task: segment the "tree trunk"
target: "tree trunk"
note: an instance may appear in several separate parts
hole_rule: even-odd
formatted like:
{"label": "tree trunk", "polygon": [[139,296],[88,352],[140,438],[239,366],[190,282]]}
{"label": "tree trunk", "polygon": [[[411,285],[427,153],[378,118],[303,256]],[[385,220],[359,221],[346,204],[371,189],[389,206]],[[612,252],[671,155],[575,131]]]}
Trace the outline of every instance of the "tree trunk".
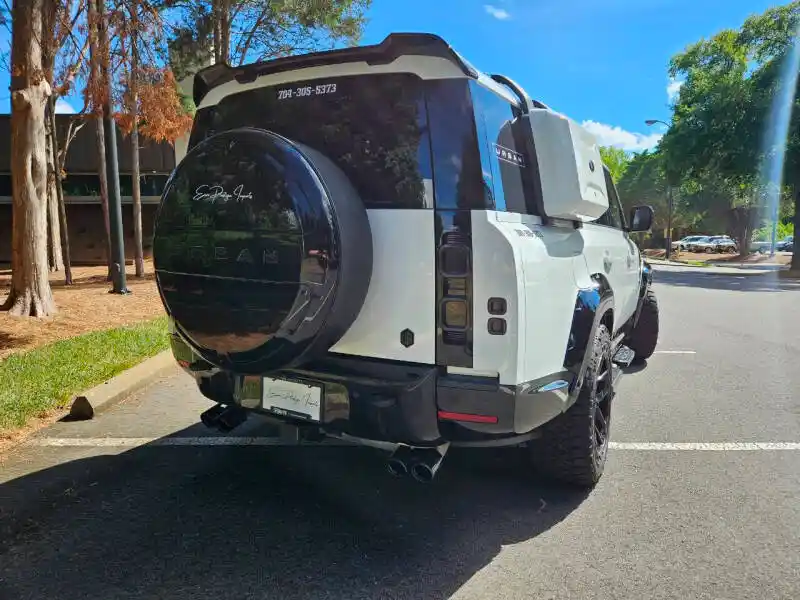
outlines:
{"label": "tree trunk", "polygon": [[132,193],[134,232],[134,250],[135,276],[140,278],[144,276],[144,267],[141,210],[140,171],[139,158],[138,112],[138,71],[139,67],[138,44],[138,0],[133,0],[131,6],[132,23],[130,76],[129,83],[130,104],[129,111],[132,118],[132,128],[130,137],[132,156]]}
{"label": "tree trunk", "polygon": [[[55,175],[56,165],[53,156],[53,137],[55,133],[50,116],[55,110],[56,97],[54,89],[53,94],[48,98],[45,119],[47,170],[47,214],[48,236],[48,251],[50,270],[55,271],[63,270],[63,261],[61,249],[61,238]],[[54,85],[55,69],[55,62],[57,47],[56,34],[57,16],[59,12],[59,5],[56,1],[43,2],[42,13],[42,28],[43,33],[42,46],[42,61],[45,77],[52,89]]]}
{"label": "tree trunk", "polygon": [[71,268],[71,260],[68,230],[63,191],[63,184],[61,175],[62,169],[61,161],[58,160],[59,153],[58,142],[58,134],[56,126],[55,111],[50,111],[51,129],[54,133],[52,137],[52,147],[53,161],[56,167],[55,171],[56,185],[56,189],[61,237],[61,248],[63,260],[65,279],[64,277],[65,285],[73,284]]}
{"label": "tree trunk", "polygon": [[44,0],[15,0],[12,7],[11,105],[11,161],[13,209],[12,242],[12,277],[10,294],[1,308],[15,315],[44,317],[54,313],[56,308],[49,281],[47,246],[47,165],[45,127],[45,112],[47,100],[51,93],[50,86],[44,77],[41,42],[44,38],[42,19]]}
{"label": "tree trunk", "polygon": [[214,55],[216,64],[227,63],[229,62],[231,27],[230,17],[231,9],[231,5],[230,0],[212,0],[212,7],[213,30],[214,44]]}
{"label": "tree trunk", "polygon": [[100,183],[100,197],[105,230],[105,244],[108,269],[107,280],[111,279],[113,261],[111,247],[110,220],[108,197],[108,184],[106,172],[104,129],[102,118],[103,92],[102,78],[100,71],[102,56],[102,50],[99,43],[98,18],[97,2],[104,0],[89,0],[88,7],[90,46],[90,78],[93,95],[92,102],[95,117],[96,145],[99,163],[98,168],[98,175]]}
{"label": "tree trunk", "polygon": [[54,130],[55,119],[49,116],[55,112],[55,97],[51,96],[47,102],[46,120],[47,182],[47,208],[49,264],[52,271],[61,271],[64,267],[62,250],[61,227],[57,192],[56,167],[54,148],[55,128]]}

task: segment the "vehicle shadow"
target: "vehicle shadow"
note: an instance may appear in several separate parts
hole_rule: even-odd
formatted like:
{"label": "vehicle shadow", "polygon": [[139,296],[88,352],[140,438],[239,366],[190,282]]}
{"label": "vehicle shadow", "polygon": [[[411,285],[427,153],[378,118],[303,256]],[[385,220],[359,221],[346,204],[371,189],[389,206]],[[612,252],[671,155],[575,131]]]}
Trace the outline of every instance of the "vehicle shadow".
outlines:
{"label": "vehicle shadow", "polygon": [[744,273],[740,275],[723,273],[711,273],[707,271],[700,272],[688,270],[674,271],[661,270],[655,269],[653,281],[658,284],[680,287],[689,287],[718,290],[729,290],[747,292],[774,292],[800,290],[800,282],[779,278],[777,272],[773,272],[757,274],[753,273]]}
{"label": "vehicle shadow", "polygon": [[220,447],[144,446],[116,455],[79,459],[12,480],[0,487],[0,598],[82,600],[89,598],[167,598],[171,600],[207,598],[447,598],[497,556],[503,546],[531,539],[564,520],[588,495],[518,475],[522,458],[519,450],[452,450],[434,483],[426,486],[409,479],[394,479],[385,472],[385,453],[350,447]]}

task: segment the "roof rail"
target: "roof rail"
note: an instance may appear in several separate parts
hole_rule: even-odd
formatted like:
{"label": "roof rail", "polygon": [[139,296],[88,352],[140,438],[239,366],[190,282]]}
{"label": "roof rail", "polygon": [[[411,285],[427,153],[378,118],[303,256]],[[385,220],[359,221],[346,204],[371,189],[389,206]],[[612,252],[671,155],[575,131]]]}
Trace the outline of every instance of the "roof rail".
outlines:
{"label": "roof rail", "polygon": [[211,89],[233,80],[243,83],[252,82],[259,76],[303,68],[351,62],[365,62],[370,65],[389,64],[401,56],[410,55],[418,55],[445,58],[457,66],[467,77],[478,78],[478,71],[456,52],[447,42],[437,35],[422,33],[391,33],[379,44],[324,51],[284,57],[233,67],[223,64],[212,65],[197,72],[193,82],[193,99],[197,106]]}
{"label": "roof rail", "polygon": [[501,74],[491,74],[489,78],[511,89],[519,99],[522,105],[523,112],[527,114],[534,108],[552,110],[548,106],[538,100],[532,99],[530,97],[521,86],[511,79]]}

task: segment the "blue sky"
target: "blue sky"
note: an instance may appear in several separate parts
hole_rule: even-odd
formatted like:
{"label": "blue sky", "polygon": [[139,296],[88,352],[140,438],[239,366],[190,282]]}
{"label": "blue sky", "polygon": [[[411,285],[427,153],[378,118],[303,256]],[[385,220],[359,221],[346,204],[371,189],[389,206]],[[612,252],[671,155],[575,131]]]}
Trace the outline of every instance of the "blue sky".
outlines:
{"label": "blue sky", "polygon": [[[488,3],[481,0],[373,0],[369,23],[361,41],[367,44],[378,43],[390,32],[427,32],[439,34],[479,69],[488,73],[502,73],[521,83],[531,95],[586,126],[605,144],[614,145],[630,150],[640,150],[657,144],[660,128],[644,126],[644,119],[670,119],[668,90],[676,90],[675,83],[668,80],[666,69],[670,57],[698,39],[711,36],[722,28],[736,28],[751,14],[758,13],[778,4],[773,0],[492,0]],[[8,112],[8,74],[0,74],[0,112]],[[4,30],[0,34],[0,44],[7,47],[8,34]],[[63,112],[69,112],[69,105],[62,104]]]}
{"label": "blue sky", "polygon": [[373,0],[370,22],[363,38],[364,43],[377,43],[392,31],[425,31],[439,34],[478,69],[488,73],[501,73],[519,82],[529,94],[591,129],[602,142],[637,151],[656,144],[661,129],[644,125],[644,119],[670,120],[668,89],[677,89],[666,75],[669,58],[691,43],[725,28],[738,28],[747,17],[782,3],[768,0],[492,0],[488,2],[477,0]]}

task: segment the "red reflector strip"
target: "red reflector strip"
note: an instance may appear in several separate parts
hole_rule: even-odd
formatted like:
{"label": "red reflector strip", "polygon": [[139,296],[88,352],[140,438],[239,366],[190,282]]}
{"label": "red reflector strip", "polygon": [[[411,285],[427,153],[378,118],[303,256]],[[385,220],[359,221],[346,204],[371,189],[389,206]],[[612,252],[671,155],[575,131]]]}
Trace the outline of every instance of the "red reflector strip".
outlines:
{"label": "red reflector strip", "polygon": [[190,364],[188,361],[184,360],[179,360],[177,361],[180,366],[184,368],[189,368]]}
{"label": "red reflector strip", "polygon": [[438,411],[438,415],[439,419],[457,421],[479,423],[498,423],[498,416],[480,415],[454,412]]}

